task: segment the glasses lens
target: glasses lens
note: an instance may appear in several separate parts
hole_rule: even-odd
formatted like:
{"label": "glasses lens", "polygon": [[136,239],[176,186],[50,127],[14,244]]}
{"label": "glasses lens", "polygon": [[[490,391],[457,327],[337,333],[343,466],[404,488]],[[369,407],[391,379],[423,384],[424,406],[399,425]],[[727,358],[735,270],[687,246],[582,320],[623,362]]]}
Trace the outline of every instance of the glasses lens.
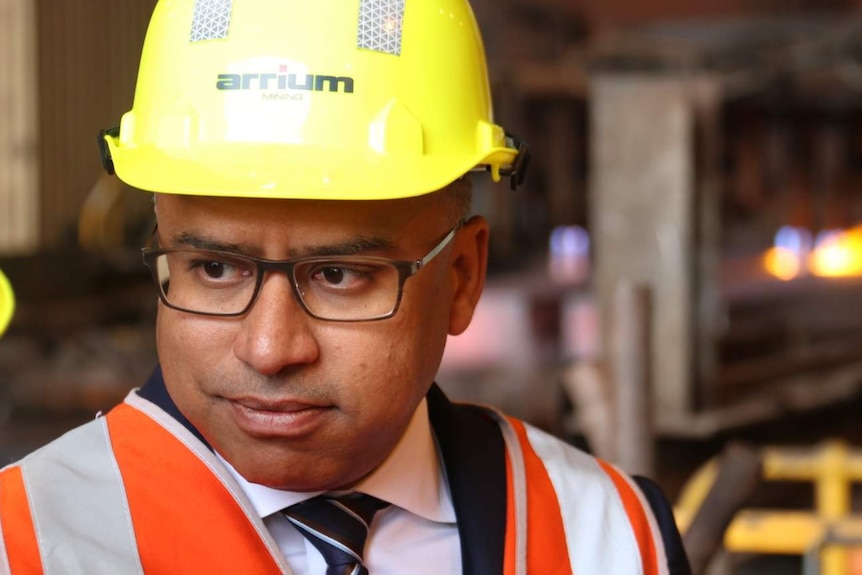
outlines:
{"label": "glasses lens", "polygon": [[221,315],[237,314],[243,312],[254,296],[257,274],[256,264],[252,261],[219,253],[194,250],[174,251],[159,255],[151,266],[164,298],[169,305],[188,311],[206,314]]}
{"label": "glasses lens", "polygon": [[393,265],[375,260],[359,258],[352,259],[302,262],[295,267],[294,276],[301,297],[308,310],[318,318],[346,321],[355,321],[373,319],[390,315],[396,307],[399,299],[400,281],[398,269]]}

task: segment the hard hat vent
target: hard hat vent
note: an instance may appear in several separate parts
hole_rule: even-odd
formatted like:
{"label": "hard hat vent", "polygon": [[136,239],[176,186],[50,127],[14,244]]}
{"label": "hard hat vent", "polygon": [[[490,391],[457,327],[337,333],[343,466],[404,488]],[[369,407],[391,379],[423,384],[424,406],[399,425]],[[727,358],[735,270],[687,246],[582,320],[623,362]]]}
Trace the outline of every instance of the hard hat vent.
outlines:
{"label": "hard hat vent", "polygon": [[227,38],[231,20],[233,0],[196,0],[194,8],[190,39],[192,43],[202,41]]}
{"label": "hard hat vent", "polygon": [[402,27],[405,5],[405,0],[361,0],[359,14],[358,47],[384,53],[400,56],[402,40]]}

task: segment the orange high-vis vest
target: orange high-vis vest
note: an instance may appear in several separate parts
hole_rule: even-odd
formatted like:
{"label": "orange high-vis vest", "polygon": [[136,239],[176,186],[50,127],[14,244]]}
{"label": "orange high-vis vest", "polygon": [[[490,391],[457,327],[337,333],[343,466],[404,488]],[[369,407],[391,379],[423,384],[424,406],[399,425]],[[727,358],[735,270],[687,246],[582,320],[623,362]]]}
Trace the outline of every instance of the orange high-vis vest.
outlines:
{"label": "orange high-vis vest", "polygon": [[[0,472],[0,572],[14,575],[163,573],[251,574],[292,573],[274,540],[235,480],[206,445],[161,408],[131,392],[124,403],[104,416],[72,431]],[[661,533],[648,503],[633,482],[618,470],[520,421],[497,415],[506,442],[508,499],[504,575],[631,575],[668,575]]]}

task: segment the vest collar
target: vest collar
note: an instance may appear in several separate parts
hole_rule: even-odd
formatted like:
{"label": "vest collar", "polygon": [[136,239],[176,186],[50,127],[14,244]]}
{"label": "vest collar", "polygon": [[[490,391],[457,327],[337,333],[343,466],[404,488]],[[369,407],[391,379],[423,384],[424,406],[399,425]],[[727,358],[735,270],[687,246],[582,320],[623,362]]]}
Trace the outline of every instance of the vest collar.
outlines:
{"label": "vest collar", "polygon": [[461,543],[463,570],[464,575],[498,575],[504,571],[503,566],[506,532],[507,494],[504,440],[498,423],[489,412],[478,406],[452,404],[437,385],[433,385],[427,395],[431,425],[439,444],[456,514]]}
{"label": "vest collar", "polygon": [[[454,405],[435,383],[427,394],[429,417],[441,454],[458,523],[464,575],[498,575],[503,572],[505,541],[507,497],[505,458],[505,447],[499,425],[490,414],[478,406]],[[157,366],[145,384],[137,392],[139,396],[155,404],[169,414],[209,447],[200,433],[179,410],[167,391],[160,366]]]}

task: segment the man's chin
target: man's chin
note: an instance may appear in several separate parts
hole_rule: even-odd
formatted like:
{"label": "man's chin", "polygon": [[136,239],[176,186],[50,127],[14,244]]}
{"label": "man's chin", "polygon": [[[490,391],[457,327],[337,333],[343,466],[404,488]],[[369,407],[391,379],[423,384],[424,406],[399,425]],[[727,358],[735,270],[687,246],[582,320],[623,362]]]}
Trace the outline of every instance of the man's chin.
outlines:
{"label": "man's chin", "polygon": [[284,457],[285,463],[275,466],[271,460],[266,462],[255,462],[251,461],[231,463],[239,474],[250,483],[261,485],[274,489],[297,492],[318,492],[348,489],[362,479],[366,474],[356,476],[342,469],[333,469],[321,461],[301,461],[294,457]]}

